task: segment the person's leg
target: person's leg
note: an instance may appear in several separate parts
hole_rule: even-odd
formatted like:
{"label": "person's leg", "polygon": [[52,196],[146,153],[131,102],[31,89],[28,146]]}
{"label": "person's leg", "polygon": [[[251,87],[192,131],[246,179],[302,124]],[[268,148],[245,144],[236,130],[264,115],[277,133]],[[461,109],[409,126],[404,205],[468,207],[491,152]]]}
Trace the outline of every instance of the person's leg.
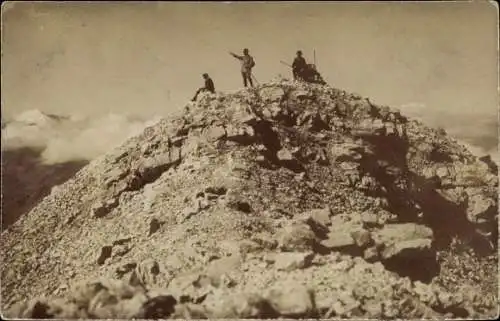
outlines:
{"label": "person's leg", "polygon": [[198,95],[200,91],[200,89],[198,89],[195,94],[193,98],[192,97],[192,101],[196,101]]}
{"label": "person's leg", "polygon": [[247,80],[245,72],[240,73],[242,74],[244,87],[247,87]]}
{"label": "person's leg", "polygon": [[250,86],[253,87],[253,84],[252,75],[250,71],[248,71],[247,74],[247,76]]}
{"label": "person's leg", "polygon": [[203,89],[204,88],[199,88],[196,92],[194,97],[193,97],[192,101],[196,101],[197,98],[199,94]]}

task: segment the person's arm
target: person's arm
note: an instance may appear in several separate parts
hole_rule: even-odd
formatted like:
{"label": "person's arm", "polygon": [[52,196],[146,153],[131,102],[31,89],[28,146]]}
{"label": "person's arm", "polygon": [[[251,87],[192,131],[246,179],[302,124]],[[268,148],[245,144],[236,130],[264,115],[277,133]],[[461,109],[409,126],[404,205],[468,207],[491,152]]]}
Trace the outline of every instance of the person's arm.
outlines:
{"label": "person's arm", "polygon": [[244,59],[243,58],[243,57],[236,54],[232,52],[229,52],[232,56],[240,60]]}

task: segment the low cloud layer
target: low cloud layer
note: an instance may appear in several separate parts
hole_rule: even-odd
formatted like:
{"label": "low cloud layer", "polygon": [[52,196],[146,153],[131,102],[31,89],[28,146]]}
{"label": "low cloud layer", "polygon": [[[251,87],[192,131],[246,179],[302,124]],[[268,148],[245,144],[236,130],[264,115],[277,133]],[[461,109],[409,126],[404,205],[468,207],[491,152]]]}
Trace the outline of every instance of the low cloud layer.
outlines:
{"label": "low cloud layer", "polygon": [[127,115],[110,114],[97,118],[90,118],[77,116],[65,117],[45,114],[37,110],[30,110],[19,115],[7,123],[2,130],[3,149],[12,149],[26,147],[43,148],[42,161],[46,164],[51,164],[67,162],[74,160],[90,160],[108,151],[124,142],[125,140],[142,132],[144,128],[153,124],[161,118],[155,117],[151,119],[144,119]]}
{"label": "low cloud layer", "polygon": [[405,104],[400,107],[402,113],[414,119],[418,119],[428,126],[433,127],[437,127],[445,129],[448,135],[452,137],[468,148],[473,154],[481,156],[488,153],[497,163],[500,163],[500,156],[498,148],[498,121],[497,117],[493,117],[489,114],[469,112],[469,113],[437,110],[433,110],[422,103],[414,102]]}

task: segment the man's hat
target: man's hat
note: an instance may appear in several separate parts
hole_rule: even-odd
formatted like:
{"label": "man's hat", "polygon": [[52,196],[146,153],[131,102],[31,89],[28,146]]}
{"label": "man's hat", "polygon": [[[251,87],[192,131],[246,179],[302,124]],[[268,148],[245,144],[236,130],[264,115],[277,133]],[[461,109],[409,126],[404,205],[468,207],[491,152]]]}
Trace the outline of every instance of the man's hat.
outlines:
{"label": "man's hat", "polygon": [[203,73],[203,77],[205,77],[205,78],[209,76],[207,73]]}
{"label": "man's hat", "polygon": [[302,55],[302,51],[300,50],[298,50],[297,53],[297,55]]}
{"label": "man's hat", "polygon": [[244,48],[243,51],[245,53],[247,53],[249,50],[246,48]]}

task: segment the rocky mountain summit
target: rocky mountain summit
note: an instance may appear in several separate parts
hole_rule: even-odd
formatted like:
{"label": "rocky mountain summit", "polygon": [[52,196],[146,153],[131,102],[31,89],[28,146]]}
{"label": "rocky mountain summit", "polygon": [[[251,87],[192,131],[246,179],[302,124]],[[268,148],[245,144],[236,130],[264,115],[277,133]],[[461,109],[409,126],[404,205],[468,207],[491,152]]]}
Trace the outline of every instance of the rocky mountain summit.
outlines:
{"label": "rocky mountain summit", "polygon": [[496,165],[485,158],[479,159],[443,131],[429,128],[387,107],[375,105],[363,97],[327,86],[290,82],[282,80],[228,94],[205,95],[185,108],[181,116],[162,120],[118,148],[92,161],[70,180],[54,189],[42,202],[2,234],[2,308],[6,317],[102,318],[373,318],[492,317],[498,314],[497,249],[498,178]]}

